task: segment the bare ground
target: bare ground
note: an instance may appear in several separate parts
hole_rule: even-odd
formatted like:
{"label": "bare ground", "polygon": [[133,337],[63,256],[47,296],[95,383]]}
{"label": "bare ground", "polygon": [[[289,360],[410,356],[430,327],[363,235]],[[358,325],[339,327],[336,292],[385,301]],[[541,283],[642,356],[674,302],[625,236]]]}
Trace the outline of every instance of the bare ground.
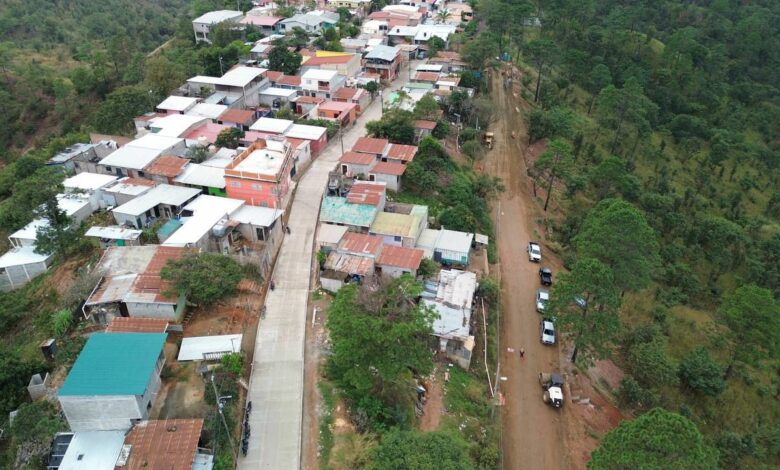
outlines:
{"label": "bare ground", "polygon": [[420,420],[420,429],[427,432],[437,430],[440,423],[444,408],[443,386],[444,374],[439,363],[434,369],[429,378],[425,381],[424,385],[426,389],[426,402],[423,408],[424,412]]}

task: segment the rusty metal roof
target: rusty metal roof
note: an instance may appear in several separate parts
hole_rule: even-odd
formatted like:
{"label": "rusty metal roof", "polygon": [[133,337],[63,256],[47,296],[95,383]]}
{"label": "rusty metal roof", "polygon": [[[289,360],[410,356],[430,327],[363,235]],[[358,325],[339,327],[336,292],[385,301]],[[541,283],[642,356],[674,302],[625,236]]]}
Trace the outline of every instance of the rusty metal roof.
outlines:
{"label": "rusty metal roof", "polygon": [[392,144],[389,150],[387,155],[389,159],[400,160],[406,162],[411,161],[417,153],[418,147],[410,145]]}
{"label": "rusty metal roof", "polygon": [[344,163],[360,165],[368,165],[376,161],[376,156],[372,154],[366,153],[360,153],[353,151],[347,151],[341,156],[340,161]]}
{"label": "rusty metal roof", "polygon": [[364,137],[360,137],[353,146],[352,151],[362,153],[367,153],[379,155],[383,154],[389,142],[387,139],[383,139]]}
{"label": "rusty metal roof", "polygon": [[169,323],[166,319],[131,317],[114,317],[106,328],[106,332],[122,332],[145,333],[165,333]]}
{"label": "rusty metal roof", "polygon": [[339,251],[345,252],[358,255],[370,255],[377,256],[382,252],[383,238],[381,237],[352,232],[346,232],[338,246]]}
{"label": "rusty metal roof", "polygon": [[189,161],[190,160],[171,155],[162,155],[146,168],[144,171],[150,174],[168,177],[174,177],[180,174]]}
{"label": "rusty metal roof", "polygon": [[382,174],[398,176],[402,175],[405,171],[406,165],[400,163],[386,162],[379,162],[372,168],[370,172],[376,174]]}
{"label": "rusty metal roof", "polygon": [[125,465],[116,467],[123,470],[191,470],[197,451],[198,444],[203,426],[203,419],[172,419],[168,420],[152,420],[140,422],[134,426],[125,438],[125,446],[129,446],[129,455]]}
{"label": "rusty metal roof", "polygon": [[380,183],[374,182],[370,183],[366,182],[359,182],[354,184],[347,195],[347,202],[355,204],[379,205],[385,195],[386,189],[386,183]]}
{"label": "rusty metal roof", "polygon": [[411,269],[409,270],[414,270],[418,269],[424,254],[423,250],[412,248],[394,246],[390,245],[386,245],[383,249],[381,254],[375,264]]}
{"label": "rusty metal roof", "polygon": [[363,256],[344,254],[333,251],[329,255],[325,264],[325,268],[348,274],[365,276],[373,272],[374,264],[373,258]]}

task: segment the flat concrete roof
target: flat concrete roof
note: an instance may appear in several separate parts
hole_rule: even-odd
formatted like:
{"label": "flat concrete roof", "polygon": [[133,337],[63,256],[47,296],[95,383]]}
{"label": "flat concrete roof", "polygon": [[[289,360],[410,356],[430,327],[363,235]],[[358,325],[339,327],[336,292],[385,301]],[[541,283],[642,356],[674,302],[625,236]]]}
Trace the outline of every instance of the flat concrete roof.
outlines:
{"label": "flat concrete roof", "polygon": [[282,168],[285,160],[283,152],[271,150],[267,148],[253,150],[246,158],[236,165],[233,169],[237,171],[257,173],[258,174],[277,175]]}
{"label": "flat concrete roof", "polygon": [[156,106],[156,108],[164,110],[181,112],[186,111],[194,106],[198,102],[198,98],[179,96],[170,96]]}
{"label": "flat concrete roof", "polygon": [[181,362],[184,361],[199,361],[204,360],[206,355],[220,355],[237,352],[241,352],[241,346],[242,334],[231,334],[227,335],[206,336],[183,338],[177,360]]}
{"label": "flat concrete roof", "polygon": [[293,124],[292,120],[277,119],[273,118],[263,117],[258,120],[250,126],[250,130],[278,134],[284,133]]}
{"label": "flat concrete roof", "polygon": [[92,191],[103,187],[117,180],[118,177],[110,175],[85,172],[83,173],[79,173],[63,181],[64,188],[69,189],[78,189],[86,191]]}
{"label": "flat concrete roof", "polygon": [[114,469],[123,445],[126,431],[87,431],[85,432],[75,432],[70,442],[59,466],[59,470],[107,469]]}

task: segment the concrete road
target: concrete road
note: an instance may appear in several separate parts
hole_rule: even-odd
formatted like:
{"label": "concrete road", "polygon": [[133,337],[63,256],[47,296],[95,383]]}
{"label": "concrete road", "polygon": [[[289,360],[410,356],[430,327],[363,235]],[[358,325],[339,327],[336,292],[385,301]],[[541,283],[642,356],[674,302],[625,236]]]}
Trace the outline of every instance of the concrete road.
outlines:
{"label": "concrete road", "polygon": [[[289,226],[292,233],[285,237],[272,275],[275,283],[275,291],[269,291],[266,300],[266,317],[259,322],[248,395],[247,399],[252,401],[252,409],[249,421],[251,432],[247,457],[239,456],[239,469],[299,469],[301,464],[304,356],[307,307],[313,258],[314,240],[320,205],[325,189],[329,172],[334,169],[341,154],[341,144],[338,134],[317,158],[299,182],[290,209]],[[345,130],[342,137],[345,150],[349,150],[358,138],[365,135],[365,123],[380,118],[381,110],[378,98],[364,112],[355,125]],[[391,88],[397,89],[408,81],[408,73],[402,73]]]}

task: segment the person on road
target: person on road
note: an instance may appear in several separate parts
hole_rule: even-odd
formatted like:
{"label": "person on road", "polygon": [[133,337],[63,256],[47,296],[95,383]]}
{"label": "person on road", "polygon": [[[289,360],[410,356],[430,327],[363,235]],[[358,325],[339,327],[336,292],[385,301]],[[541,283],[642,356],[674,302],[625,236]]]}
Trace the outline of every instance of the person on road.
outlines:
{"label": "person on road", "polygon": [[524,356],[524,352],[525,354],[524,348],[520,348],[519,352],[520,354],[521,360]]}
{"label": "person on road", "polygon": [[285,228],[287,234],[290,234],[291,233],[289,225]]}

